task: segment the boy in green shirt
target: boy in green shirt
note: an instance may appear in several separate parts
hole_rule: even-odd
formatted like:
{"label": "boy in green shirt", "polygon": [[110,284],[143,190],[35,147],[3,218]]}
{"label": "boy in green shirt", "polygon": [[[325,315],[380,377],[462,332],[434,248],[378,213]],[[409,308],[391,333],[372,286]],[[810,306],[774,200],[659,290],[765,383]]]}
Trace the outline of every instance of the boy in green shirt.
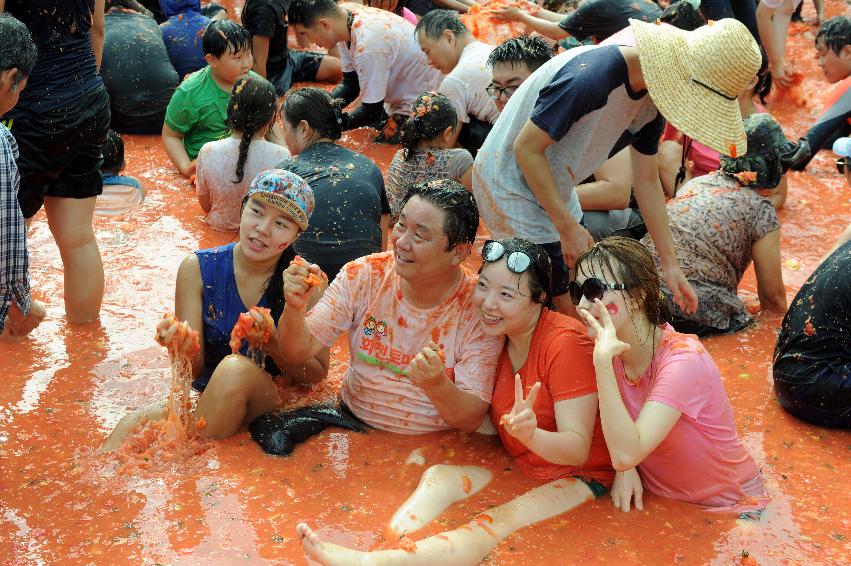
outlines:
{"label": "boy in green shirt", "polygon": [[167,108],[162,132],[163,142],[166,152],[183,176],[189,178],[195,174],[195,159],[204,143],[225,138],[230,131],[226,125],[228,104],[233,84],[252,69],[253,62],[250,33],[242,26],[230,20],[218,20],[210,23],[204,32],[202,46],[208,66],[189,76],[178,86]]}

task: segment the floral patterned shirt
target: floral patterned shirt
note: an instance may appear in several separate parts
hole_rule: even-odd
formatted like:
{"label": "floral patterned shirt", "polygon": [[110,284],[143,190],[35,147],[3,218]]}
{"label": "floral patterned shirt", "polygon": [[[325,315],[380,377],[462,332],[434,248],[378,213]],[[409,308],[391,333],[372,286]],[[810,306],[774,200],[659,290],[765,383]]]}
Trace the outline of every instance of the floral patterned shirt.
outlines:
{"label": "floral patterned shirt", "polygon": [[[753,244],[768,234],[780,228],[778,216],[770,201],[752,189],[741,186],[735,181],[716,172],[688,181],[667,205],[667,210],[679,265],[698,297],[698,308],[695,314],[686,314],[674,304],[670,290],[663,283],[662,289],[672,313],[721,330],[744,325],[750,318],[737,293],[737,285],[751,262]],[[642,240],[660,267],[658,253],[650,237],[646,236]]]}

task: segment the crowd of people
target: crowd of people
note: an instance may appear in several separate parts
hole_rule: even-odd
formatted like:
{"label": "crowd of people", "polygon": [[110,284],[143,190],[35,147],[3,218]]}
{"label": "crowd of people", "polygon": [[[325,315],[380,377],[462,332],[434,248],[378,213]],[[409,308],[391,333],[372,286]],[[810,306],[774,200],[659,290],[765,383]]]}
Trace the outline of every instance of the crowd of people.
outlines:
{"label": "crowd of people", "polygon": [[[472,6],[464,0],[366,5],[325,0],[246,0],[240,24],[223,9],[189,0],[12,0],[0,0],[0,327],[4,339],[22,339],[45,319],[45,307],[30,297],[26,232],[42,205],[63,261],[65,310],[69,323],[97,320],[103,295],[103,266],[92,226],[93,214],[116,215],[144,204],[145,187],[125,175],[122,134],[159,134],[175,170],[189,180],[210,228],[236,234],[234,243],[189,254],[179,267],[175,285],[175,320],[164,319],[156,333],[171,355],[190,357],[202,437],[227,438],[280,408],[280,388],[327,379],[331,347],[345,333],[350,355],[337,402],[345,414],[371,428],[405,435],[452,429],[496,435],[521,470],[541,485],[456,529],[418,541],[414,549],[371,552],[371,563],[476,563],[510,533],[609,493],[618,509],[643,508],[643,491],[711,508],[757,516],[769,499],[761,471],[737,437],[733,412],[718,368],[698,337],[743,331],[758,310],[784,316],[774,355],[774,386],[780,406],[803,421],[851,429],[851,225],[789,304],[782,275],[779,209],[786,201],[786,170],[805,167],[813,154],[834,141],[838,170],[851,179],[851,20],[843,15],[821,23],[814,44],[827,81],[838,84],[823,115],[804,138],[791,142],[763,105],[771,87],[788,87],[796,77],[785,57],[786,35],[795,1],[668,3],[584,0],[566,15],[533,4],[494,8],[491,18],[522,23],[533,33],[490,45],[477,39],[460,16]],[[399,537],[416,531],[488,483],[492,473],[483,467],[434,465],[389,523]],[[372,127],[380,143],[401,144],[385,175],[371,159],[339,144],[344,131]],[[326,564],[360,563],[364,553],[322,541],[305,523],[295,527],[307,555]],[[265,364],[245,348],[232,350],[229,336],[240,315],[253,308],[255,323],[264,333]],[[163,418],[167,405],[159,402],[124,417],[103,445],[113,450],[143,422]],[[736,290],[752,263],[757,282],[758,308],[746,307]],[[461,265],[481,254],[477,275]],[[490,236],[479,251],[476,234],[484,227]],[[294,88],[301,81],[334,85]]]}

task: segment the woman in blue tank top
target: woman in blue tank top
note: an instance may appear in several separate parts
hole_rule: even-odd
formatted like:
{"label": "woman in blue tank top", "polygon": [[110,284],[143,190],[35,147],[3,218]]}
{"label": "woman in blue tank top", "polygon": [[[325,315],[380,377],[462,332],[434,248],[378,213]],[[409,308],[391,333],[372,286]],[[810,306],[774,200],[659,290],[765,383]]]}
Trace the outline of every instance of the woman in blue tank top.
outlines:
{"label": "woman in blue tank top", "polygon": [[[246,346],[237,354],[231,354],[229,343],[231,332],[240,314],[255,306],[269,308],[276,325],[284,306],[282,272],[295,257],[290,245],[305,229],[315,204],[312,190],[301,177],[280,168],[262,171],[254,180],[243,203],[238,242],[211,249],[197,251],[184,259],[178,270],[175,297],[175,317],[183,323],[162,322],[158,328],[159,336],[174,336],[177,324],[187,325],[200,333],[201,350],[192,359],[193,387],[202,393],[197,405],[196,416],[205,418],[207,424],[200,434],[208,438],[224,438],[234,434],[257,417],[275,409],[279,399],[275,378],[280,376],[304,383],[318,382],[325,376],[329,358],[313,359],[306,366],[293,366],[283,363],[278,344],[277,330],[273,327],[265,344],[266,360],[263,368],[246,355]],[[113,450],[141,422],[161,418],[165,412],[165,404],[160,402],[139,412],[125,416],[103,445],[103,450]],[[315,288],[310,305],[317,301],[327,284],[323,277],[324,284]],[[187,344],[169,343],[170,350],[189,351],[191,345]],[[311,265],[308,270],[321,274],[317,266]],[[261,325],[266,324],[260,316],[254,315]]]}

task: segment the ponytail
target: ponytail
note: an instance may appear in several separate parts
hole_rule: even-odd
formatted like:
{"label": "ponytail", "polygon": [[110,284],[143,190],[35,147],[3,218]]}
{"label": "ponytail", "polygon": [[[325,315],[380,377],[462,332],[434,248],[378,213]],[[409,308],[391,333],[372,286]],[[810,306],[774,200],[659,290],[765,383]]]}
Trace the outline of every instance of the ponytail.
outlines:
{"label": "ponytail", "polygon": [[412,157],[421,141],[434,139],[449,127],[455,127],[457,123],[457,115],[453,104],[446,96],[433,92],[422,92],[411,106],[411,115],[403,124],[400,130],[400,140],[403,147],[403,160],[407,161]]}
{"label": "ponytail", "polygon": [[244,170],[248,155],[249,148],[253,137],[262,128],[274,119],[277,101],[274,88],[266,79],[249,74],[237,80],[233,87],[227,110],[227,120],[226,125],[232,130],[241,134],[238,157],[235,172],[235,184],[241,183],[244,178]]}

